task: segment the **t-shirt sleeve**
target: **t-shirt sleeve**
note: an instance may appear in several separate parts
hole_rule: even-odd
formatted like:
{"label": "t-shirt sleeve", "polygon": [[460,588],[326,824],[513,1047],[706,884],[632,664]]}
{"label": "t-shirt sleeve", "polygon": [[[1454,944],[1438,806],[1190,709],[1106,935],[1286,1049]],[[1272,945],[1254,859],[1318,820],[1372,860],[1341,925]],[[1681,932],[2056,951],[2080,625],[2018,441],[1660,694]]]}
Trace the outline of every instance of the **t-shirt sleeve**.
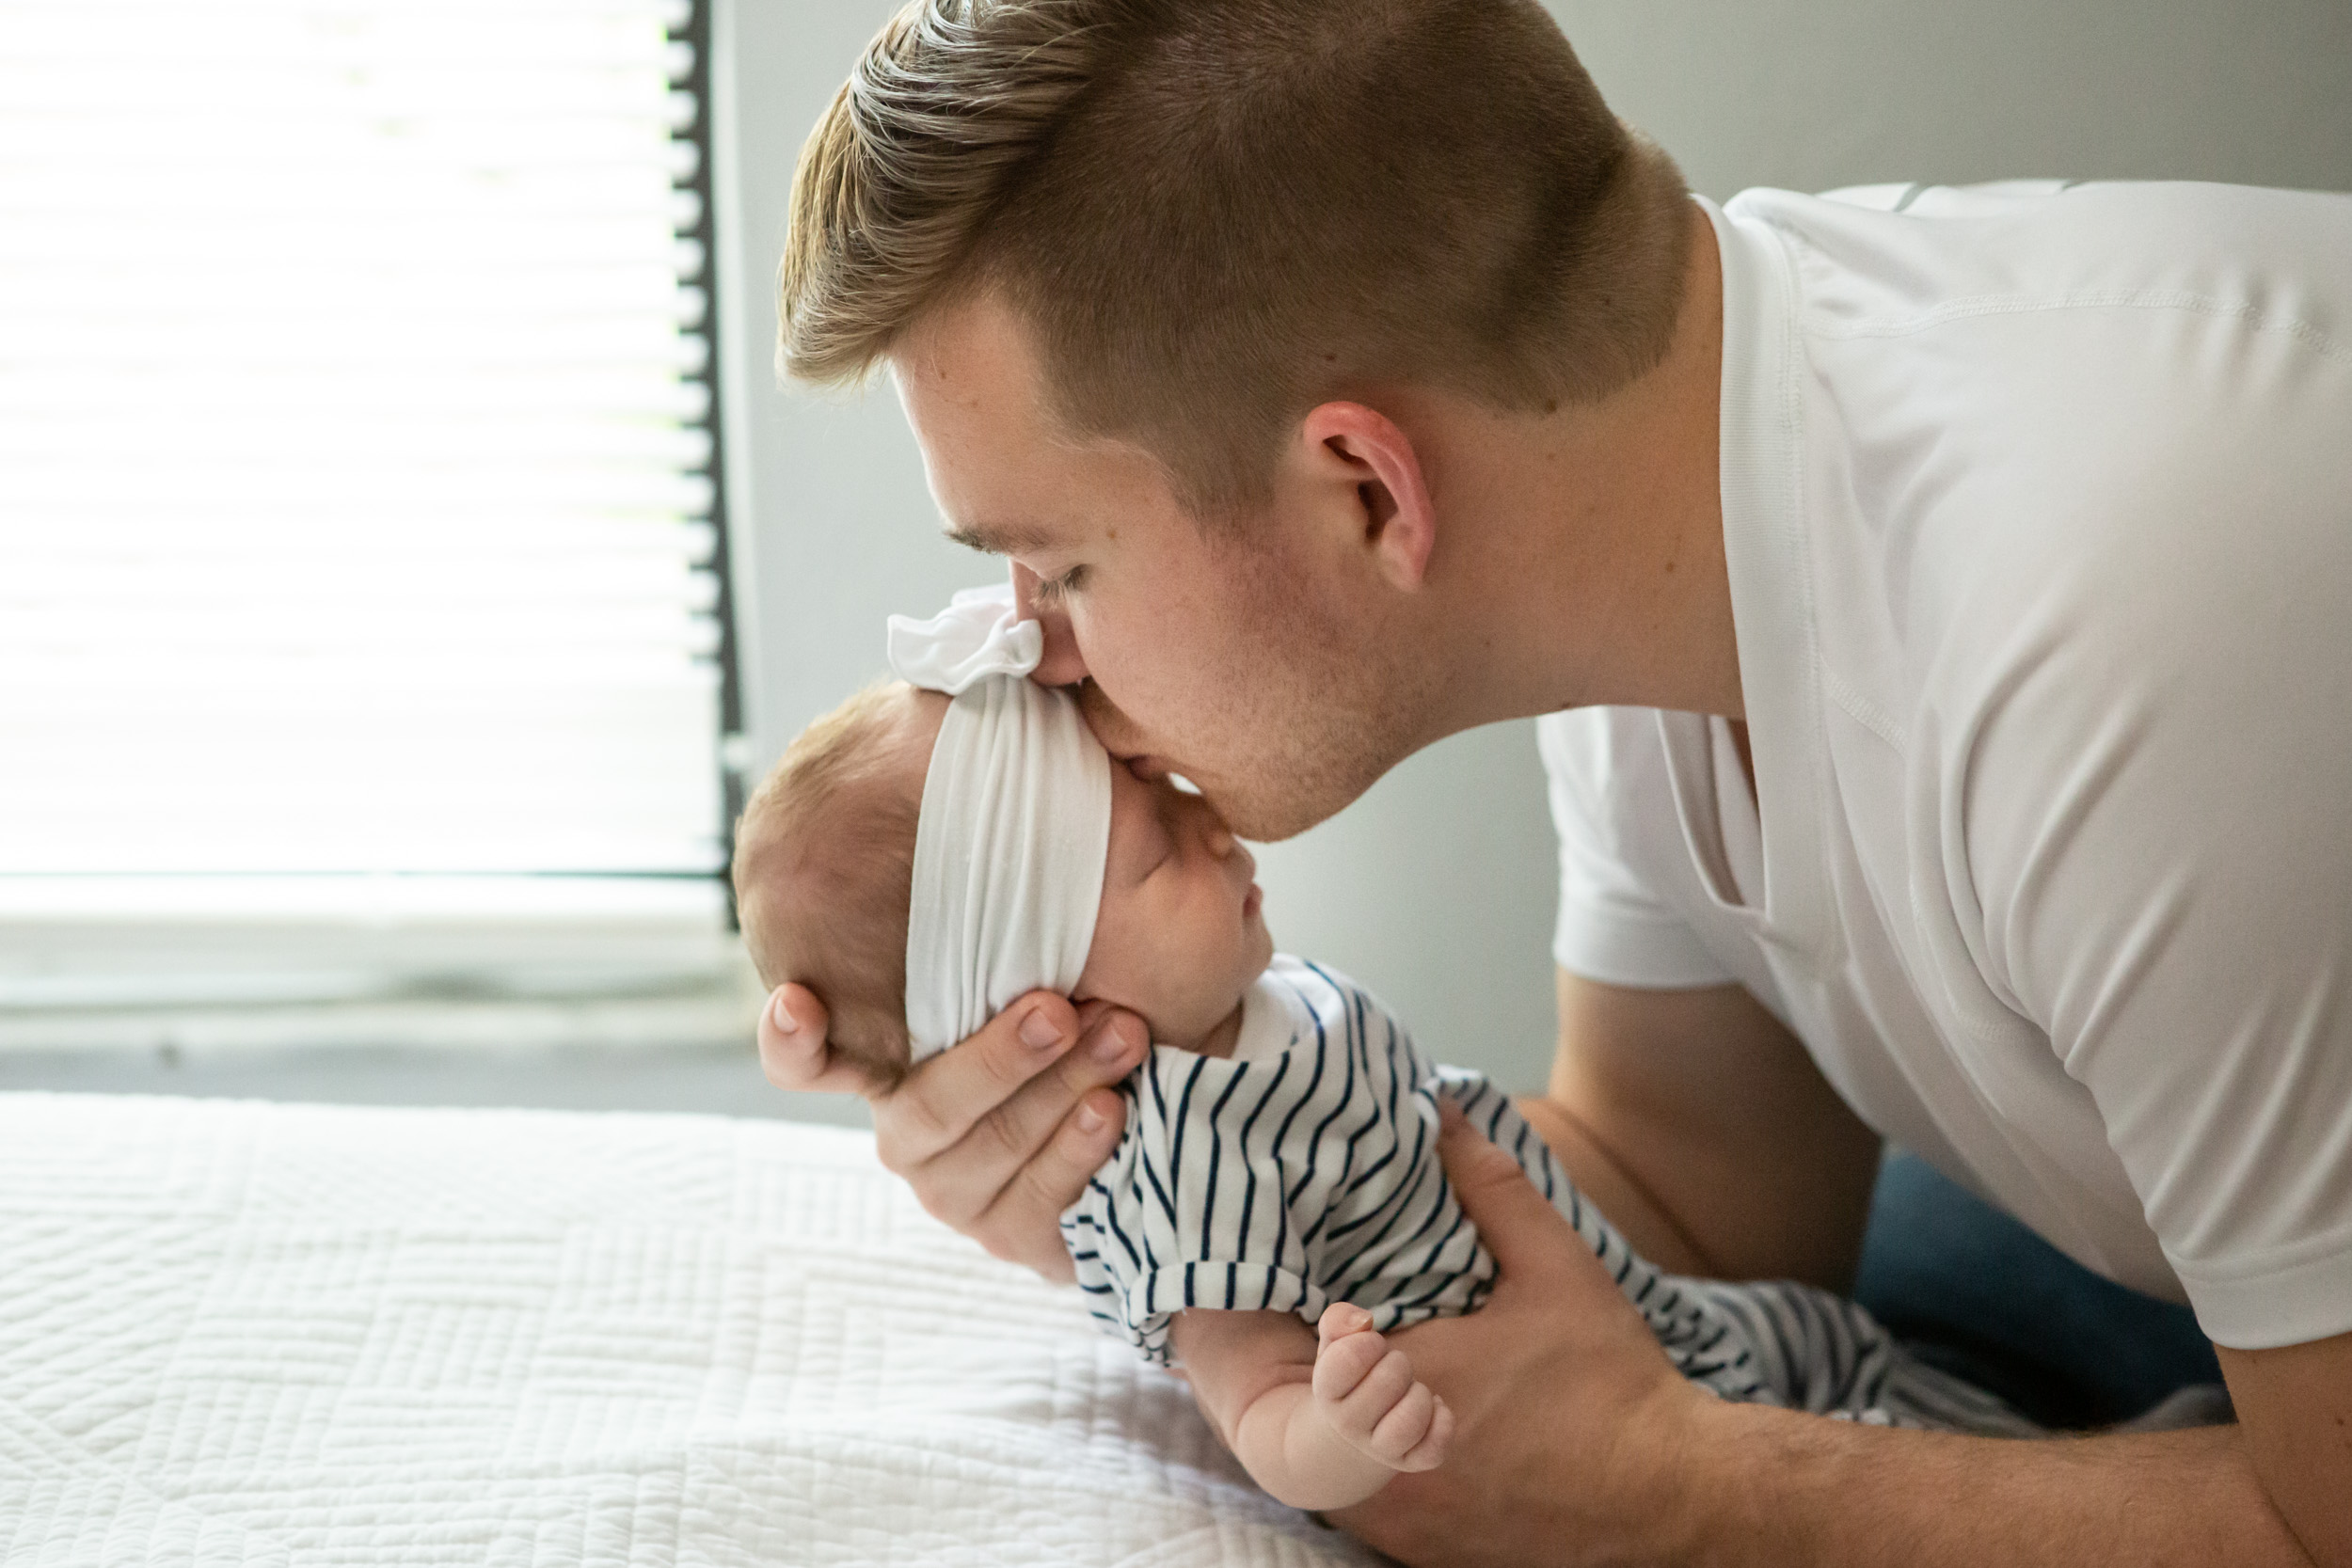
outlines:
{"label": "t-shirt sleeve", "polygon": [[[2234,560],[2228,529],[2206,541],[2182,537],[2109,554],[2099,582],[2053,586],[2024,623],[2008,626],[2011,652],[1981,691],[1938,714],[1926,746],[1941,771],[1935,845],[1973,961],[2007,1004],[2042,1029],[2065,1073],[2088,1088],[2146,1216],[2211,1338],[2239,1349],[2303,1342],[2352,1330],[2352,684],[2336,587],[2316,593]],[[2333,585],[2352,575],[2344,523],[2312,518],[2300,571]],[[2009,1050],[1999,1019],[1988,1019],[1963,1053]]]}
{"label": "t-shirt sleeve", "polygon": [[1727,983],[1734,978],[1708,950],[1679,915],[1656,894],[1629,858],[1628,830],[1636,813],[1673,809],[1661,790],[1637,799],[1626,752],[1629,746],[1656,745],[1654,717],[1647,710],[1584,708],[1547,716],[1537,723],[1539,751],[1548,775],[1550,811],[1559,842],[1561,888],[1552,955],[1562,970],[1607,984],[1653,989],[1694,988]]}

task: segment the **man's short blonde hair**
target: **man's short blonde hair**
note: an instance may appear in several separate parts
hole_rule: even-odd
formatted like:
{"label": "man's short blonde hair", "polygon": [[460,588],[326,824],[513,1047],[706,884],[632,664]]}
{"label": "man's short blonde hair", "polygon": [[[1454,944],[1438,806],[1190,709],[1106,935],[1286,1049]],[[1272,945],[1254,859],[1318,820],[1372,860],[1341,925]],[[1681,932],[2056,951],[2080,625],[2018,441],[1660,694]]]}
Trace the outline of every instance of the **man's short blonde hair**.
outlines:
{"label": "man's short blonde hair", "polygon": [[1537,0],[914,0],[875,39],[803,150],[780,276],[779,366],[820,385],[862,377],[927,309],[992,290],[1013,308],[1041,352],[1056,419],[1073,436],[1130,438],[1167,464],[1181,499],[1204,515],[1262,501],[1281,440],[1316,403],[1405,384],[1438,387],[1507,410],[1536,411],[1607,395],[1662,359],[1673,333],[1691,228],[1684,185],[1671,160],[1617,120]]}
{"label": "man's short blonde hair", "polygon": [[828,1043],[885,1086],[904,1074],[910,1051],[904,1013],[905,955],[911,903],[912,867],[928,754],[908,743],[913,705],[903,682],[867,687],[802,732],[751,798],[738,825],[732,872],[745,941],[763,982],[771,987],[789,980],[808,987],[829,1009]]}

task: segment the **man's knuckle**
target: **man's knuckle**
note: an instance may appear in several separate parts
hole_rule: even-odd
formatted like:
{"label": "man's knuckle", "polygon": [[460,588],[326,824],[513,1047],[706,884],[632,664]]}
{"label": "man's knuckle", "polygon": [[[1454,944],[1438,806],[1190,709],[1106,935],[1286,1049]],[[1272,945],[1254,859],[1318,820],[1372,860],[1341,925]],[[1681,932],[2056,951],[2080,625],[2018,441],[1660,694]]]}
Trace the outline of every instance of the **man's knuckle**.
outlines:
{"label": "man's knuckle", "polygon": [[773,1085],[787,1089],[795,1088],[808,1076],[802,1053],[780,1042],[763,1038],[760,1043],[759,1055],[763,1073]]}
{"label": "man's knuckle", "polygon": [[888,1172],[904,1180],[911,1180],[914,1172],[922,1164],[925,1156],[908,1135],[910,1129],[906,1118],[897,1108],[877,1107],[876,1117],[875,1141],[878,1160]]}
{"label": "man's knuckle", "polygon": [[1025,1162],[1031,1150],[1020,1119],[1009,1104],[1000,1104],[983,1116],[976,1125],[976,1130],[984,1135],[988,1145],[995,1154],[1017,1164]]}
{"label": "man's knuckle", "polygon": [[920,1095],[898,1095],[878,1110],[877,1126],[886,1125],[904,1160],[918,1161],[929,1158],[951,1142],[952,1130],[939,1114]]}
{"label": "man's knuckle", "polygon": [[1092,1171],[1057,1148],[1030,1162],[1022,1174],[1022,1182],[1032,1211],[1057,1216],[1080,1196]]}
{"label": "man's knuckle", "polygon": [[1001,1096],[1016,1088],[1035,1073],[1037,1068],[1021,1043],[1009,1015],[1001,1015],[972,1038],[973,1049],[966,1059],[977,1062],[989,1084]]}

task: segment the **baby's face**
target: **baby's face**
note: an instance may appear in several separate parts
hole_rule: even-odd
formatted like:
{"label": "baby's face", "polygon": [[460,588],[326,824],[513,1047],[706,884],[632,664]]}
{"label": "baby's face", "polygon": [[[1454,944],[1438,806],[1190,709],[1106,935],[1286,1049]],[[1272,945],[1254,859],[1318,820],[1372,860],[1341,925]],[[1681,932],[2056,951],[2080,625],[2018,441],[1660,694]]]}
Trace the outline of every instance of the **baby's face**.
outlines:
{"label": "baby's face", "polygon": [[1075,995],[1108,1000],[1141,1014],[1156,1041],[1193,1043],[1223,1022],[1272,958],[1272,943],[1261,913],[1261,892],[1253,881],[1254,862],[1202,798],[1180,791],[1165,780],[1148,784],[1114,760],[1112,767],[1112,816],[1103,897],[1091,947]]}

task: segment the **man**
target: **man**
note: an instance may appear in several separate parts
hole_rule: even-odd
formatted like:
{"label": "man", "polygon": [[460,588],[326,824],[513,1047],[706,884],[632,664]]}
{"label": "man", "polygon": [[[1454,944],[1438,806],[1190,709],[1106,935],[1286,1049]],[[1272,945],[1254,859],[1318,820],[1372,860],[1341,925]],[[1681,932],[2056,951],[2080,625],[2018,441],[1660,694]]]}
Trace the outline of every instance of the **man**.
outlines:
{"label": "man", "polygon": [[[1688,198],[1669,160],[1622,129],[1533,0],[928,0],[880,37],[803,152],[782,278],[784,365],[820,383],[890,365],[952,533],[1001,555],[1049,632],[1043,681],[1080,683],[1098,734],[1134,767],[1189,776],[1245,836],[1281,837],[1330,815],[1415,748],[1475,723],[1538,713],[1564,847],[1558,1065],[1529,1114],[1632,1240],[1672,1269],[1846,1283],[1884,1135],[1917,1152],[2110,1280],[2192,1305],[2218,1350],[2242,1426],[2033,1444],[1883,1431],[1711,1401],[1681,1383],[1575,1239],[1492,1151],[1456,1141],[1448,1162],[1503,1272],[1488,1308],[1409,1332],[1406,1349],[1461,1421],[1446,1465],[1396,1482],[1342,1522],[1406,1561],[2352,1562],[2352,841],[2341,819],[2352,788],[2352,200],[2197,186],[1887,193],[1872,206],[1756,192],[1724,213]],[[1117,1139],[1115,1084],[1139,1053],[1131,1022],[1033,996],[875,1102],[881,1149],[935,1212],[1003,1255],[1066,1277],[1052,1220]],[[826,1055],[818,1000],[783,987],[762,1037],[771,1076],[790,1087],[862,1088]]]}

